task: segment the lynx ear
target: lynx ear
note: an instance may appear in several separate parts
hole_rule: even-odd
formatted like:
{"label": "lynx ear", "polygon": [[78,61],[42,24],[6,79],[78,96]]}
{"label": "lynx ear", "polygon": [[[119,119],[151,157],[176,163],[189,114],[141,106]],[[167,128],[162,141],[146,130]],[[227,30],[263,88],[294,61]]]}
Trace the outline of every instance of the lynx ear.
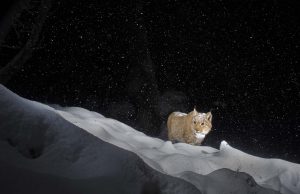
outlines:
{"label": "lynx ear", "polygon": [[193,115],[197,115],[196,107],[194,107],[193,114]]}
{"label": "lynx ear", "polygon": [[209,113],[206,113],[206,117],[211,123],[212,119],[212,115],[211,112],[207,112]]}

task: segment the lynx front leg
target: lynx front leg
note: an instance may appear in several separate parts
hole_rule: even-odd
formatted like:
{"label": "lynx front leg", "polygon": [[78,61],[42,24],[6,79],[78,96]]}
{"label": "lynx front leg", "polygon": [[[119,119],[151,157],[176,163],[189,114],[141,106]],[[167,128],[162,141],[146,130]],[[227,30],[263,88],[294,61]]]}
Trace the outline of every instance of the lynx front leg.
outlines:
{"label": "lynx front leg", "polygon": [[194,145],[198,142],[195,141],[197,140],[194,136],[185,134],[184,137],[185,143],[189,144]]}
{"label": "lynx front leg", "polygon": [[180,143],[182,142],[176,139],[175,140],[171,140],[172,144],[179,143]]}

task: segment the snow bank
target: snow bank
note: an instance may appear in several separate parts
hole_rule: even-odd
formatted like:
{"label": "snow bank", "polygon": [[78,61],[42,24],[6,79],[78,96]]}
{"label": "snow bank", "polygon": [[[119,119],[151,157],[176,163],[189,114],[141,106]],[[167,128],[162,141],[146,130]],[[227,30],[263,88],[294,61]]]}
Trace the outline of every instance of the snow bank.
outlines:
{"label": "snow bank", "polygon": [[[118,121],[104,117],[97,113],[80,108],[52,108],[46,105],[21,98],[0,85],[0,182],[7,182],[6,186],[15,179],[20,184],[17,178],[29,176],[38,183],[41,177],[47,176],[47,184],[53,184],[54,177],[59,177],[59,186],[67,185],[67,191],[72,188],[73,179],[79,179],[76,183],[81,186],[76,193],[93,193],[92,190],[84,190],[90,188],[99,193],[104,188],[116,193],[123,189],[125,193],[140,193],[149,185],[155,185],[164,193],[205,193],[210,194],[221,193],[278,193],[264,187],[279,191],[283,194],[298,194],[300,190],[300,165],[277,159],[264,159],[249,155],[231,147],[224,140],[221,144],[220,150],[204,146],[194,146],[182,143],[173,144],[169,141],[166,142],[156,138],[149,137]],[[102,183],[100,187],[95,186],[91,187],[87,186],[90,179],[97,180]],[[1,172],[5,172],[11,178],[3,177]],[[21,171],[21,177],[15,176]],[[173,178],[167,175],[175,176],[179,178]],[[30,193],[39,193],[33,192],[29,189]],[[9,166],[8,170],[4,166]],[[142,160],[135,155],[136,153]]]}
{"label": "snow bank", "polygon": [[[173,144],[169,141],[165,141],[147,136],[143,133],[139,132],[128,126],[116,120],[102,117],[87,115],[79,109],[62,108],[61,110],[55,110],[64,118],[72,123],[105,141],[127,150],[137,153],[149,166],[161,172],[178,177],[182,177],[182,173],[189,171],[198,174],[205,175],[219,169],[226,168],[234,171],[245,172],[252,176],[259,185],[279,191],[284,194],[300,194],[300,165],[282,160],[278,159],[266,159],[257,157],[247,154],[232,147],[224,141],[220,144],[220,150],[205,146],[195,146],[182,143]],[[79,119],[77,115],[81,115]]]}
{"label": "snow bank", "polygon": [[[147,165],[135,154],[103,141],[70,123],[57,114],[54,109],[46,105],[21,98],[6,89],[0,85],[0,193],[11,194],[9,193],[52,194],[64,194],[68,193],[77,194],[92,194],[107,193],[118,194],[122,193],[127,194],[154,193],[189,193],[200,194],[200,191],[193,185],[181,179],[163,174],[154,170]],[[69,111],[82,112],[87,116],[96,116],[101,118],[101,115],[77,108],[74,108]],[[80,114],[76,116],[80,119]]]}
{"label": "snow bank", "polygon": [[257,157],[247,154],[232,147],[224,141],[220,144],[220,150],[205,146],[195,146],[182,143],[173,144],[169,141],[165,141],[147,136],[143,133],[139,132],[128,126],[116,120],[103,117],[93,116],[83,109],[63,108],[60,110],[55,110],[64,118],[72,123],[105,141],[127,150],[137,153],[149,166],[161,172],[178,177],[183,177],[182,173],[189,171],[198,174],[205,175],[219,169],[226,168],[230,169],[234,171],[245,172],[252,176],[259,185],[279,191],[284,194],[298,194],[300,191],[300,165],[293,163],[277,159],[266,159]]}

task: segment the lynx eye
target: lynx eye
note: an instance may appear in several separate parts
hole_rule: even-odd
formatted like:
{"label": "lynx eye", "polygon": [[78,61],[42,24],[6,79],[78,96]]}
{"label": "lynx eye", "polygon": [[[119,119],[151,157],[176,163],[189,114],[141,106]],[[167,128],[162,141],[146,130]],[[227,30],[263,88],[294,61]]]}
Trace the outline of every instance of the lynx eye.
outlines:
{"label": "lynx eye", "polygon": [[204,123],[201,123],[201,125],[204,125]]}
{"label": "lynx eye", "polygon": [[196,124],[196,121],[192,122],[195,124]]}

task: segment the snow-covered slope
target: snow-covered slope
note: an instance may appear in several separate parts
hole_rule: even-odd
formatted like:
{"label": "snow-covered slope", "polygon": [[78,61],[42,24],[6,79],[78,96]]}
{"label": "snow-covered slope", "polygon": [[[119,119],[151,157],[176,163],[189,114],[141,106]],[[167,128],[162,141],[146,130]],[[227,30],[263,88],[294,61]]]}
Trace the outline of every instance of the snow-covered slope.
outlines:
{"label": "snow-covered slope", "polygon": [[[176,144],[147,136],[118,121],[104,117],[97,113],[80,108],[53,108],[43,104],[21,98],[0,85],[0,181],[3,185],[4,193],[144,193],[152,189],[152,193],[159,191],[163,193],[205,193],[209,194],[226,193],[278,193],[260,186],[271,188],[285,194],[295,194],[300,192],[300,165],[280,160],[258,158],[244,153],[229,146],[226,142],[222,142],[220,150],[209,147],[188,145],[180,143]],[[255,184],[254,178],[259,185]]]}
{"label": "snow-covered slope", "polygon": [[189,171],[198,174],[205,175],[219,169],[226,168],[230,169],[234,171],[245,172],[252,176],[259,185],[279,191],[284,194],[300,194],[300,165],[282,160],[278,159],[266,159],[257,157],[247,154],[232,147],[223,141],[220,146],[220,150],[204,146],[195,146],[182,143],[173,144],[169,141],[165,141],[147,136],[143,133],[139,132],[128,126],[116,120],[106,118],[95,113],[79,108],[63,108],[57,112],[67,120],[103,140],[138,154],[149,166],[161,172],[178,177],[182,177],[185,172]]}
{"label": "snow-covered slope", "polygon": [[0,85],[0,193],[7,194],[13,193],[16,194],[26,193],[35,194],[61,194],[80,194],[119,193],[137,194],[150,192],[173,193],[191,193],[200,194],[200,191],[193,185],[184,180],[166,175],[154,170],[147,165],[135,154],[103,141],[85,131],[70,123],[57,114],[54,109],[46,105],[21,98]]}

